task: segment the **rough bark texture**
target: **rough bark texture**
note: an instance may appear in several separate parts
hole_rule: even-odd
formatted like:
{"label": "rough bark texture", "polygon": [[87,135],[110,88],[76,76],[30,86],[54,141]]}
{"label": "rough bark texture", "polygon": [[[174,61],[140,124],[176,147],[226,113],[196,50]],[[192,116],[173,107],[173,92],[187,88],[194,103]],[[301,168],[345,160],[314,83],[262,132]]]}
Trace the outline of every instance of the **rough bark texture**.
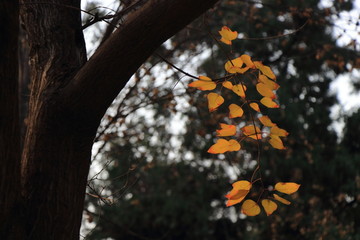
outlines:
{"label": "rough bark texture", "polygon": [[[81,30],[80,11],[80,0],[68,0],[30,1],[22,0],[20,15],[24,23],[30,46],[30,58],[31,90],[27,130],[25,139],[21,165],[22,188],[19,187],[19,163],[15,166],[7,166],[1,171],[7,175],[17,171],[15,185],[10,189],[3,186],[10,179],[1,179],[1,192],[6,189],[15,196],[1,201],[4,205],[10,204],[7,209],[22,209],[21,220],[17,224],[18,232],[24,236],[11,235],[3,239],[32,239],[36,240],[47,239],[78,239],[91,152],[92,142],[101,118],[110,104],[141,64],[165,41],[213,5],[217,0],[150,0],[127,18],[125,23],[101,46],[90,60],[86,63],[85,46]],[[16,139],[12,140],[15,145],[19,145],[19,131],[17,126],[14,135]],[[8,111],[11,117],[18,119],[17,112]],[[9,97],[9,101],[1,99],[1,104],[15,100]],[[13,159],[20,158],[12,151],[8,154],[14,154]],[[16,86],[6,86],[6,89],[16,89]],[[17,17],[15,9],[9,11]],[[16,73],[11,75],[16,81]],[[0,214],[3,220],[7,215]],[[11,26],[12,31],[18,28]],[[4,3],[11,5],[9,0]],[[19,125],[9,124],[13,127]]]}
{"label": "rough bark texture", "polygon": [[18,27],[19,23],[18,18],[18,2],[11,0],[0,1],[0,110],[0,200],[0,239],[6,239],[11,234],[15,232],[14,227],[15,219],[19,212],[17,212],[19,203],[20,175],[20,146],[18,108],[18,86],[17,82],[18,70],[17,47]]}

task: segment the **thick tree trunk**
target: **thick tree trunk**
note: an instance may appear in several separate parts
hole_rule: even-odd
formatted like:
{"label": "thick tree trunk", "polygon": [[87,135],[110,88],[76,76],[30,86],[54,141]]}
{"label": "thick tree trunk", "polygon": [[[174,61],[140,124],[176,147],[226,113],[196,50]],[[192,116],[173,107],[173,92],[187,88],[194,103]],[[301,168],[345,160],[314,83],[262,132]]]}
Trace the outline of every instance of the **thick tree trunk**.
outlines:
{"label": "thick tree trunk", "polygon": [[7,239],[9,235],[12,235],[17,232],[14,227],[17,221],[16,217],[19,216],[20,186],[20,149],[18,101],[18,83],[17,85],[18,67],[17,50],[18,28],[19,24],[18,17],[19,6],[17,1],[11,0],[4,0],[0,2],[0,110],[0,201],[0,239]]}
{"label": "thick tree trunk", "polygon": [[[19,161],[13,161],[15,166],[6,166],[1,173],[15,173],[16,180],[10,188],[3,185],[10,179],[1,179],[1,193],[4,189],[15,196],[7,197],[0,203],[10,211],[4,215],[0,214],[2,221],[11,214],[12,209],[20,209],[22,213],[16,227],[22,236],[13,232],[4,239],[32,239],[36,240],[49,239],[78,239],[91,152],[92,142],[101,118],[112,101],[141,64],[165,41],[213,5],[218,0],[148,0],[144,6],[129,16],[124,24],[101,46],[90,60],[86,63],[85,46],[81,30],[80,11],[80,0],[50,0],[46,2],[38,0],[22,0],[20,14],[25,26],[30,45],[31,89],[27,130],[25,139],[21,165],[21,179],[22,185],[20,198],[19,171]],[[16,130],[11,144],[19,146],[19,135],[18,124],[9,124]],[[8,110],[12,117],[18,119],[17,112]],[[19,159],[18,150],[10,159]],[[16,86],[6,86],[6,89],[16,89]],[[8,147],[2,142],[1,149]],[[16,100],[11,104],[18,106]],[[16,79],[16,74],[12,72],[12,76]],[[14,59],[10,52],[5,52]],[[11,0],[7,0],[6,4],[10,4]],[[11,136],[10,132],[3,136]],[[13,13],[17,17],[15,9]],[[14,101],[10,97],[8,101]],[[10,109],[16,109],[14,105]]]}

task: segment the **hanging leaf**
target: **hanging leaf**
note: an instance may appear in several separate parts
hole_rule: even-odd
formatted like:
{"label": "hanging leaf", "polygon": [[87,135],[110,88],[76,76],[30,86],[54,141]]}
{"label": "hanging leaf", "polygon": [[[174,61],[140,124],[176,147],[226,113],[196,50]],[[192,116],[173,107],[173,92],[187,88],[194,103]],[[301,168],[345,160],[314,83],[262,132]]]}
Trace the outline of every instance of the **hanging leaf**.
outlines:
{"label": "hanging leaf", "polygon": [[231,118],[242,117],[244,112],[242,108],[239,106],[235,104],[230,104],[229,107],[229,118]]}
{"label": "hanging leaf", "polygon": [[232,89],[232,91],[238,95],[239,96],[243,98],[245,98],[245,96],[246,86],[242,84],[236,84],[238,85],[234,85]]}
{"label": "hanging leaf", "polygon": [[263,97],[260,101],[263,105],[269,108],[279,108],[279,105],[270,98],[268,97]]}
{"label": "hanging leaf", "polygon": [[240,70],[243,64],[243,62],[241,58],[239,57],[237,58],[236,58],[232,60],[226,62],[225,65],[225,70],[230,73],[241,73],[243,72],[240,72],[244,70]]}
{"label": "hanging leaf", "polygon": [[214,82],[209,78],[205,76],[199,76],[199,80],[192,82],[187,85],[190,87],[194,87],[198,89],[203,91],[208,90],[212,90],[216,88],[216,83]]}
{"label": "hanging leaf", "polygon": [[258,204],[254,201],[249,199],[247,201],[246,199],[242,205],[241,210],[245,215],[250,216],[255,216],[259,214],[260,212],[260,208]]}
{"label": "hanging leaf", "polygon": [[262,64],[262,62],[258,61],[254,61],[254,64],[256,67],[258,69],[265,75],[271,79],[275,80],[276,78],[275,74],[272,72],[271,68]]}
{"label": "hanging leaf", "polygon": [[263,83],[269,87],[267,88],[270,88],[272,90],[276,90],[280,87],[279,84],[278,84],[275,82],[269,79],[264,75],[263,74],[259,74],[259,79],[258,77],[259,82]]}
{"label": "hanging leaf", "polygon": [[258,104],[253,102],[254,103],[251,103],[249,104],[251,108],[258,112],[260,112],[260,109]]}
{"label": "hanging leaf", "polygon": [[277,124],[273,123],[269,117],[264,115],[265,116],[262,116],[258,118],[263,125],[267,127],[272,127],[276,125]]}
{"label": "hanging leaf", "polygon": [[231,206],[235,204],[240,203],[246,196],[249,192],[252,186],[250,182],[245,180],[240,180],[242,181],[238,181],[232,184],[233,188],[229,193],[225,196],[228,200],[226,204],[226,206]]}
{"label": "hanging leaf", "polygon": [[291,204],[291,202],[283,198],[276,194],[273,194],[274,199],[284,204],[289,205]]}
{"label": "hanging leaf", "polygon": [[277,136],[284,137],[288,136],[289,133],[287,131],[276,126],[273,126],[270,131],[271,135],[275,135]]}
{"label": "hanging leaf", "polygon": [[231,125],[220,123],[221,130],[220,128],[220,130],[216,130],[217,134],[217,136],[232,136],[236,134],[236,127],[235,125]]}
{"label": "hanging leaf", "polygon": [[228,89],[232,90],[233,86],[233,84],[229,81],[225,81],[222,83],[223,87],[224,87]]}
{"label": "hanging leaf", "polygon": [[272,214],[277,208],[277,204],[274,202],[268,199],[263,199],[261,202],[262,205],[267,215],[268,216]]}
{"label": "hanging leaf", "polygon": [[271,146],[276,149],[282,150],[286,149],[283,144],[282,140],[280,139],[281,138],[275,135],[270,135],[270,137],[269,141],[268,141]]}
{"label": "hanging leaf", "polygon": [[207,95],[208,103],[208,107],[210,112],[215,111],[220,105],[224,103],[224,98],[220,95],[216,93],[210,93]]}
{"label": "hanging leaf", "polygon": [[224,139],[218,139],[217,142],[208,149],[208,153],[215,154],[226,153],[224,152],[231,151],[236,151],[240,150],[241,146],[240,145],[236,140],[232,140],[228,141]]}
{"label": "hanging leaf", "polygon": [[300,184],[295,183],[291,182],[280,182],[275,185],[275,190],[276,190],[283,193],[287,194],[291,194],[299,190]]}
{"label": "hanging leaf", "polygon": [[242,128],[241,129],[244,135],[256,140],[260,139],[262,138],[260,128],[256,126],[256,127],[253,125],[250,125],[246,126]]}
{"label": "hanging leaf", "polygon": [[248,68],[255,68],[255,66],[249,55],[244,54],[240,56],[240,57],[245,64]]}
{"label": "hanging leaf", "polygon": [[263,96],[264,97],[268,97],[272,99],[275,99],[276,97],[275,93],[269,88],[268,87],[268,86],[263,83],[258,83],[256,86],[256,88],[259,94]]}
{"label": "hanging leaf", "polygon": [[226,44],[229,45],[233,44],[232,43],[231,41],[237,38],[238,34],[239,33],[235,31],[231,31],[227,26],[223,26],[221,30],[220,32],[219,30],[219,33],[221,36],[220,42],[221,41]]}

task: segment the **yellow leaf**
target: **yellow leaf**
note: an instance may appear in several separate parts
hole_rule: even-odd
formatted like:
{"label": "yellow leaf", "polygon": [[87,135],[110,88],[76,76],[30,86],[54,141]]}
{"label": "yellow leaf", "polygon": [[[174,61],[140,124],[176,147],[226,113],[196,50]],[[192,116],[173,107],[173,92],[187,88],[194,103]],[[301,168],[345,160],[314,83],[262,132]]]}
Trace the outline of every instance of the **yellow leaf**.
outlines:
{"label": "yellow leaf", "polygon": [[254,103],[251,103],[249,104],[251,108],[258,112],[260,112],[260,109],[258,104],[253,102]]}
{"label": "yellow leaf", "polygon": [[259,82],[263,83],[269,87],[267,88],[270,88],[272,90],[276,90],[280,87],[279,84],[278,84],[275,82],[267,78],[265,75],[259,74]]}
{"label": "yellow leaf", "polygon": [[247,126],[246,126],[242,128],[241,129],[245,136],[247,136],[256,140],[260,139],[262,138],[260,128],[256,126],[255,128],[254,125],[249,125]]}
{"label": "yellow leaf", "polygon": [[232,89],[232,91],[238,95],[243,98],[245,98],[246,94],[245,96],[246,86],[242,84],[236,84],[238,85],[234,85]]}
{"label": "yellow leaf", "polygon": [[221,130],[220,128],[220,130],[216,130],[217,134],[217,136],[232,136],[236,134],[236,127],[235,125],[231,125],[220,123]]}
{"label": "yellow leaf", "polygon": [[233,188],[225,197],[229,199],[228,200],[226,204],[226,206],[231,206],[235,204],[240,203],[246,196],[249,192],[252,186],[250,182],[245,180],[240,180],[242,181],[238,181],[232,184]]}
{"label": "yellow leaf", "polygon": [[279,105],[270,98],[268,97],[263,97],[260,101],[263,105],[269,108],[279,108]]}
{"label": "yellow leaf", "polygon": [[230,73],[235,73],[240,71],[242,70],[240,70],[243,64],[243,62],[241,58],[239,57],[237,58],[236,58],[230,61],[227,61],[225,64],[225,70]]}
{"label": "yellow leaf", "polygon": [[273,123],[269,117],[264,115],[264,116],[258,118],[263,125],[268,127],[272,127],[276,125],[277,124]]}
{"label": "yellow leaf", "polygon": [[208,149],[208,153],[214,154],[218,154],[223,153],[230,151],[236,151],[240,150],[241,146],[240,145],[236,140],[232,140],[228,141],[224,139],[218,139],[217,142]]}
{"label": "yellow leaf", "polygon": [[277,204],[274,202],[268,199],[263,199],[261,202],[262,206],[263,206],[265,211],[267,215],[268,216],[272,214],[277,208]]}
{"label": "yellow leaf", "polygon": [[268,87],[268,86],[263,83],[258,83],[256,86],[256,88],[259,94],[263,96],[264,97],[268,97],[272,99],[275,99],[276,97],[275,93],[269,88]]}
{"label": "yellow leaf", "polygon": [[220,34],[222,38],[219,40],[228,45],[230,45],[233,43],[231,41],[237,38],[238,34],[236,31],[231,31],[227,26],[223,26],[221,30],[220,32],[219,30],[219,34]]}
{"label": "yellow leaf", "polygon": [[229,150],[227,151],[239,151],[241,149],[241,145],[235,140],[231,139],[230,141],[229,139]]}
{"label": "yellow leaf", "polygon": [[228,89],[232,90],[233,86],[233,84],[229,81],[225,81],[222,83],[223,87],[224,87]]}
{"label": "yellow leaf", "polygon": [[289,205],[292,203],[286,199],[283,198],[276,194],[273,194],[274,199],[284,204]]}
{"label": "yellow leaf", "polygon": [[259,214],[260,212],[260,208],[258,204],[254,201],[249,199],[247,201],[246,199],[242,205],[241,209],[244,214],[248,216],[255,216]]}
{"label": "yellow leaf", "polygon": [[289,133],[287,131],[276,126],[273,126],[270,131],[271,136],[272,135],[275,135],[280,137],[284,137],[288,136]]}
{"label": "yellow leaf", "polygon": [[258,69],[265,75],[271,79],[275,80],[276,78],[276,77],[272,71],[270,67],[263,65],[262,62],[258,61],[254,61],[254,64],[256,67]]}
{"label": "yellow leaf", "polygon": [[209,78],[205,76],[199,76],[199,80],[192,82],[189,84],[187,85],[190,87],[194,87],[198,89],[203,91],[208,90],[212,90],[216,88],[216,83],[214,82]]}
{"label": "yellow leaf", "polygon": [[270,143],[273,148],[279,149],[281,150],[286,149],[283,144],[282,140],[277,136],[275,135],[270,135],[269,143]]}
{"label": "yellow leaf", "polygon": [[255,68],[255,66],[249,55],[244,54],[240,56],[240,57],[245,64],[248,68]]}
{"label": "yellow leaf", "polygon": [[207,95],[208,103],[208,107],[210,112],[215,111],[220,105],[224,103],[224,98],[220,95],[216,93],[210,93]]}
{"label": "yellow leaf", "polygon": [[283,193],[287,194],[291,194],[299,190],[300,184],[295,183],[291,182],[280,182],[275,185],[275,190],[276,190]]}
{"label": "yellow leaf", "polygon": [[229,107],[229,112],[230,110],[229,117],[230,118],[242,117],[244,112],[242,108],[239,106],[235,104],[230,104]]}

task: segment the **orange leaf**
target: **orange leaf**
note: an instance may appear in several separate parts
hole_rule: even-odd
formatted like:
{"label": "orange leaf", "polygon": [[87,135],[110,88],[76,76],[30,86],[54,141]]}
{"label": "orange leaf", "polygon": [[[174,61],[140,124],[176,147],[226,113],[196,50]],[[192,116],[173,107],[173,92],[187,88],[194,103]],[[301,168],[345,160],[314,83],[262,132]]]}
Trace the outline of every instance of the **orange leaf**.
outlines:
{"label": "orange leaf", "polygon": [[282,140],[277,136],[275,135],[270,135],[269,143],[270,143],[273,148],[279,149],[281,150],[286,149],[283,144]]}
{"label": "orange leaf", "polygon": [[260,208],[258,204],[254,201],[249,199],[247,201],[246,199],[242,205],[241,209],[244,214],[248,216],[255,216],[259,214],[260,212]]}
{"label": "orange leaf", "polygon": [[230,118],[242,117],[244,112],[242,108],[239,106],[235,104],[230,104],[229,107],[229,112],[230,110],[229,117]]}
{"label": "orange leaf", "polygon": [[275,135],[277,136],[284,137],[288,136],[289,133],[287,131],[276,126],[273,126],[270,131],[271,135]]}
{"label": "orange leaf", "polygon": [[272,99],[275,99],[276,97],[275,93],[265,84],[263,83],[258,83],[256,86],[256,88],[259,94],[263,96],[264,97],[268,97]]}
{"label": "orange leaf", "polygon": [[275,82],[267,78],[265,75],[259,74],[259,82],[263,83],[269,87],[267,88],[270,88],[272,90],[277,90],[280,86]]}
{"label": "orange leaf", "polygon": [[207,95],[208,103],[208,107],[210,112],[215,111],[220,105],[224,103],[224,98],[220,95],[216,93],[210,93]]}
{"label": "orange leaf", "polygon": [[295,183],[291,182],[280,182],[275,185],[275,190],[276,190],[283,193],[287,194],[291,194],[299,190],[300,184]]}
{"label": "orange leaf", "polygon": [[289,205],[292,203],[286,199],[283,198],[276,194],[273,194],[274,199],[284,204]]}
{"label": "orange leaf", "polygon": [[209,78],[205,76],[199,76],[199,80],[192,82],[187,85],[190,87],[194,87],[198,89],[203,91],[208,90],[212,90],[216,88],[216,83],[214,82]]}
{"label": "orange leaf", "polygon": [[260,128],[256,126],[255,128],[254,125],[250,125],[246,126],[240,129],[243,131],[244,135],[254,139],[257,140],[262,138]]}
{"label": "orange leaf", "polygon": [[263,125],[269,127],[275,126],[276,124],[272,122],[270,118],[269,117],[264,115],[264,116],[258,118]]}
{"label": "orange leaf", "polygon": [[251,188],[251,184],[250,182],[245,180],[240,180],[242,181],[238,181],[232,184],[233,188],[225,197],[229,199],[228,200],[226,204],[226,206],[231,206],[240,202],[244,199],[249,192]]}
{"label": "orange leaf", "polygon": [[246,94],[245,96],[246,86],[242,84],[236,84],[238,85],[234,85],[232,89],[232,91],[238,95],[243,98],[245,98]]}
{"label": "orange leaf", "polygon": [[276,77],[272,71],[270,67],[263,65],[262,62],[258,61],[254,61],[254,64],[256,67],[258,69],[265,75],[271,79],[275,80],[276,78]]}
{"label": "orange leaf", "polygon": [[208,153],[216,154],[228,152],[226,151],[236,151],[240,150],[241,146],[240,145],[236,140],[232,140],[228,141],[224,139],[218,139],[217,142],[208,149]]}
{"label": "orange leaf", "polygon": [[243,64],[243,62],[241,58],[239,57],[237,58],[236,58],[230,61],[227,61],[225,64],[225,70],[230,73],[235,73],[237,72],[242,73],[239,71],[243,71],[241,70],[240,70]]}
{"label": "orange leaf", "polygon": [[258,104],[253,102],[254,103],[251,103],[249,104],[251,108],[258,112],[260,112],[260,109]]}
{"label": "orange leaf", "polygon": [[233,43],[231,41],[237,38],[238,34],[236,31],[231,31],[227,26],[223,26],[221,30],[220,32],[219,30],[219,34],[220,34],[222,38],[219,40],[228,45],[230,45]]}
{"label": "orange leaf", "polygon": [[263,97],[260,101],[263,105],[269,108],[279,108],[279,105],[270,98],[268,97]]}
{"label": "orange leaf", "polygon": [[245,64],[248,68],[255,68],[255,66],[249,55],[244,54],[240,56],[240,57]]}
{"label": "orange leaf", "polygon": [[225,81],[222,83],[223,87],[224,87],[228,89],[232,90],[233,86],[233,84],[229,81]]}
{"label": "orange leaf", "polygon": [[216,130],[217,134],[217,136],[232,136],[236,134],[236,127],[235,125],[231,125],[220,123],[221,130],[220,128],[220,130]]}
{"label": "orange leaf", "polygon": [[268,216],[272,214],[277,208],[277,204],[274,202],[268,199],[263,199],[261,202],[262,206],[263,206],[265,211],[267,215]]}

